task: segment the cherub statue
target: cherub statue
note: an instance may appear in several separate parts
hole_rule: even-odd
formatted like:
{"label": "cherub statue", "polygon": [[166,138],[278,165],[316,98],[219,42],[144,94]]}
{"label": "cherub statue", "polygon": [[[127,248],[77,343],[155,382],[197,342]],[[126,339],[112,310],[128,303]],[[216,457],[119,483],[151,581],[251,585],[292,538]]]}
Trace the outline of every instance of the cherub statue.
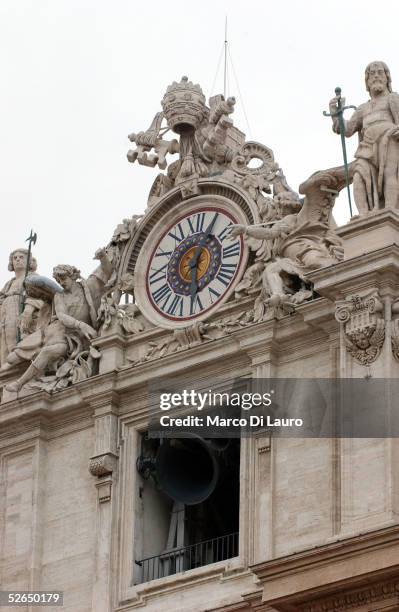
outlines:
{"label": "cherub statue", "polygon": [[362,329],[358,329],[351,332],[346,332],[345,336],[348,351],[361,365],[368,365],[376,360],[379,354],[385,339],[385,321],[382,319],[377,319],[376,324]]}

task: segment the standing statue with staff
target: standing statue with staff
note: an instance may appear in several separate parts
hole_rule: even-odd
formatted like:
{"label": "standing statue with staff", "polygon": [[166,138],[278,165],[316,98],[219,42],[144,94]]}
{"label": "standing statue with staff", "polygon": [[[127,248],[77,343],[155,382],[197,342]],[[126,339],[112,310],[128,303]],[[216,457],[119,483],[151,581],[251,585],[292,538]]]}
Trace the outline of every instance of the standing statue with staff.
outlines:
{"label": "standing statue with staff", "polygon": [[29,243],[29,249],[24,248],[16,249],[10,253],[8,267],[9,271],[14,272],[15,276],[9,280],[0,292],[0,366],[6,366],[6,361],[7,357],[15,347],[21,338],[33,331],[35,313],[41,308],[42,304],[41,300],[30,298],[26,298],[24,286],[25,279],[29,275],[35,274],[37,267],[36,259],[32,255],[31,248],[31,244],[36,242],[36,234],[31,233],[27,240]]}
{"label": "standing statue with staff", "polygon": [[365,77],[366,88],[370,95],[370,99],[366,103],[359,105],[349,120],[344,120],[340,109],[345,106],[345,99],[340,97],[340,91],[330,102],[330,112],[332,119],[334,132],[349,137],[358,131],[359,144],[355,154],[355,160],[353,172],[353,182],[354,198],[360,215],[366,214],[370,211],[386,208],[399,209],[399,94],[392,92],[390,71],[387,65],[380,61],[375,61],[366,66]]}

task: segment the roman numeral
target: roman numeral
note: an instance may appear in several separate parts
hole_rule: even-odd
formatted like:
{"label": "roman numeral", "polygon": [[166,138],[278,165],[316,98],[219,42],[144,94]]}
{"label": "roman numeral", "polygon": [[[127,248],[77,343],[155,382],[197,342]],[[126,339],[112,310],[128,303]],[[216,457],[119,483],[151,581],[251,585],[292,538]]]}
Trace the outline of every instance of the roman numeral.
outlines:
{"label": "roman numeral", "polygon": [[235,273],[236,267],[238,267],[234,264],[228,264],[222,263],[218,274],[216,278],[223,284],[227,287],[230,283]]}
{"label": "roman numeral", "polygon": [[159,280],[163,280],[166,276],[167,263],[165,265],[158,269],[153,271],[149,276],[149,284],[151,285],[159,281]]}
{"label": "roman numeral", "polygon": [[169,232],[168,235],[172,238],[178,243],[180,243],[185,237],[185,235],[182,228],[181,223],[178,223],[175,227],[174,229],[179,235]]}
{"label": "roman numeral", "polygon": [[228,246],[223,248],[223,253],[222,255],[223,259],[238,256],[240,253],[240,242],[238,241]]}
{"label": "roman numeral", "polygon": [[204,308],[198,295],[196,295],[194,299],[195,300],[191,300],[190,305],[190,315],[196,314],[197,308],[198,305],[199,311],[200,313]]}
{"label": "roman numeral", "polygon": [[199,213],[197,214],[191,218],[187,218],[187,220],[190,230],[191,233],[198,233],[203,231],[204,230],[204,226],[206,213]]}
{"label": "roman numeral", "polygon": [[222,243],[225,239],[226,239],[229,233],[229,228],[234,224],[230,221],[226,227],[218,234],[218,237]]}
{"label": "roman numeral", "polygon": [[172,254],[172,251],[167,252],[165,251],[160,247],[158,251],[155,253],[155,257],[165,256],[169,258]]}
{"label": "roman numeral", "polygon": [[178,316],[182,317],[183,315],[183,297],[178,295],[175,295],[167,311],[167,313],[173,316],[175,315],[177,310],[179,310],[179,312]]}
{"label": "roman numeral", "polygon": [[164,301],[163,306],[164,308],[169,299],[172,293],[170,288],[168,284],[166,283],[165,283],[152,294],[155,303],[159,305],[161,301],[165,299],[165,303]]}
{"label": "roman numeral", "polygon": [[213,298],[212,300],[212,295],[215,296],[216,300],[220,297],[220,293],[215,290],[211,287],[208,287],[209,294],[210,296],[210,298],[212,305],[214,302]]}

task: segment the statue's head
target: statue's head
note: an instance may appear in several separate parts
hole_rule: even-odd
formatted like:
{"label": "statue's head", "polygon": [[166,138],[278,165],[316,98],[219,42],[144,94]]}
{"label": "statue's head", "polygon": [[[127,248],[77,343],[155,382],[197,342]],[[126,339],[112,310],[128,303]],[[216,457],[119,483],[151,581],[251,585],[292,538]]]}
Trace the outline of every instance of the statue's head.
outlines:
{"label": "statue's head", "polygon": [[73,284],[80,276],[80,271],[75,266],[71,266],[66,264],[61,264],[53,268],[53,276],[56,281],[61,285],[64,290],[70,290]]}
{"label": "statue's head", "polygon": [[352,334],[350,334],[351,340],[356,344],[359,349],[364,350],[368,349],[370,346],[369,332],[365,331],[357,330],[356,332],[352,332]]}
{"label": "statue's head", "polygon": [[[28,253],[28,249],[20,248],[22,249],[17,249],[11,252],[9,256],[8,270],[11,271],[25,270],[27,261]],[[28,272],[34,272],[37,268],[37,262],[35,258],[31,255],[29,268]]]}
{"label": "statue's head", "polygon": [[377,92],[384,91],[385,87],[389,92],[392,92],[391,77],[390,72],[388,66],[384,62],[380,61],[374,61],[369,64],[366,68],[365,73],[365,80],[366,88],[368,92],[375,91]]}

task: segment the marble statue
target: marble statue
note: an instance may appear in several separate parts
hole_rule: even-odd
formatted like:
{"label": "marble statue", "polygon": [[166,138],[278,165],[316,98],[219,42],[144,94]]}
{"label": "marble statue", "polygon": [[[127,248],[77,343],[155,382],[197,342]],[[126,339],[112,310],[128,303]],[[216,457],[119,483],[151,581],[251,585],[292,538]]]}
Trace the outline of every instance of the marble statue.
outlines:
{"label": "marble statue", "polygon": [[[304,274],[312,270],[335,264],[343,258],[343,250],[340,240],[331,227],[331,211],[336,197],[345,184],[343,167],[323,171],[317,172],[300,186],[300,192],[306,195],[303,203],[291,192],[280,193],[274,197],[270,205],[269,221],[262,224],[252,226],[236,225],[232,226],[230,234],[232,238],[242,234],[252,250],[256,251],[255,263],[248,269],[241,283],[237,286],[236,294],[246,290],[249,294],[251,287],[257,288],[260,284],[262,304],[274,308],[290,304],[297,304],[311,297],[311,291]],[[256,319],[262,318],[265,310],[263,305],[261,314]]]}
{"label": "marble statue", "polygon": [[[37,380],[49,371],[56,371],[62,366],[61,372],[69,375],[74,366],[87,367],[81,362],[84,358],[90,356],[89,346],[91,340],[97,336],[97,313],[105,286],[113,271],[113,267],[104,249],[98,249],[94,257],[100,261],[100,265],[87,280],[82,279],[79,271],[76,267],[68,265],[58,265],[53,270],[53,277],[61,285],[63,292],[55,293],[53,301],[53,312],[51,323],[46,326],[37,334],[33,334],[23,339],[8,357],[8,361],[11,365],[34,358],[32,362],[24,374],[16,381],[11,383],[6,386],[7,391],[17,392],[25,385],[33,380]],[[57,384],[60,377],[56,375],[55,380],[49,382]],[[45,383],[41,388],[49,388],[49,384]],[[66,359],[70,368],[66,368],[64,364]]]}
{"label": "marble statue", "polygon": [[[355,201],[360,214],[363,215],[370,211],[383,208],[399,209],[399,94],[392,92],[390,71],[385,63],[380,61],[375,61],[366,66],[365,77],[366,88],[370,95],[370,99],[356,109],[351,118],[345,122],[345,134],[348,138],[357,132],[359,137],[359,143],[355,156],[353,183]],[[337,98],[333,98],[330,102],[330,112],[335,114],[337,107]],[[333,129],[336,133],[340,133],[339,123],[337,117],[333,117]]]}
{"label": "marble statue", "polygon": [[[9,271],[13,271],[16,275],[10,280],[9,280],[0,292],[0,366],[4,367],[8,356],[17,344],[18,336],[23,337],[32,331],[34,326],[34,315],[43,303],[39,300],[30,298],[26,299],[23,313],[20,316],[20,310],[23,288],[23,283],[26,271],[28,249],[21,249],[17,249],[10,253],[8,267]],[[28,273],[35,273],[37,267],[37,263],[35,258],[31,256]]]}

